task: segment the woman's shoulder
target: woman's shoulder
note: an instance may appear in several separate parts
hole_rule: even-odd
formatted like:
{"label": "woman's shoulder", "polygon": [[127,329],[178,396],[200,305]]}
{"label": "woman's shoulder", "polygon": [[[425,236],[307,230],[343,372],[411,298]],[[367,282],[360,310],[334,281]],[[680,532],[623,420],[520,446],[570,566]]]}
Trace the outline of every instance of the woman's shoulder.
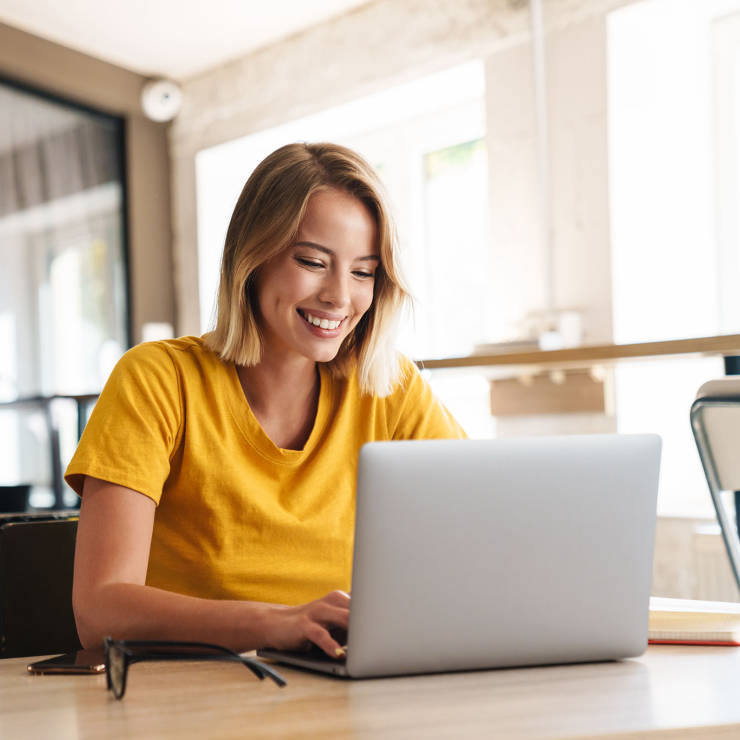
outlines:
{"label": "woman's shoulder", "polygon": [[369,395],[362,392],[357,366],[351,366],[345,376],[331,375],[333,383],[343,391],[345,396],[355,396],[359,399],[387,403],[394,403],[409,390],[426,384],[415,362],[405,355],[398,352],[395,359],[397,364],[395,378],[390,393],[384,396]]}
{"label": "woman's shoulder", "polygon": [[127,351],[119,362],[134,371],[138,368],[150,370],[156,367],[172,370],[185,369],[195,366],[216,366],[223,365],[223,361],[211,350],[206,347],[202,337],[194,336],[184,336],[174,339],[160,340],[140,343]]}
{"label": "woman's shoulder", "polygon": [[107,395],[115,389],[120,392],[135,394],[143,393],[168,395],[174,398],[183,395],[185,388],[195,389],[223,381],[228,375],[226,364],[213,352],[204,346],[201,337],[188,337],[140,343],[127,351],[118,361],[105,384]]}
{"label": "woman's shoulder", "polygon": [[389,398],[397,397],[406,393],[420,385],[427,385],[416,363],[401,352],[397,353],[398,369],[397,377]]}
{"label": "woman's shoulder", "polygon": [[421,377],[419,369],[415,361],[404,354],[399,352],[397,355],[401,372],[400,373],[399,381],[402,382],[412,377]]}

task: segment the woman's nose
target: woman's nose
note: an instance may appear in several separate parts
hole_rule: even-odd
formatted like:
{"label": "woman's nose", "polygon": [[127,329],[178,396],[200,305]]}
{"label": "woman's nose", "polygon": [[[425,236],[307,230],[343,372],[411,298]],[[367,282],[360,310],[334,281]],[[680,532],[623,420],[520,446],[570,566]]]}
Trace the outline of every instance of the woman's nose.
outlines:
{"label": "woman's nose", "polygon": [[322,289],[318,297],[323,302],[338,308],[346,307],[350,302],[349,281],[348,277],[335,272],[335,273],[328,275],[322,286]]}

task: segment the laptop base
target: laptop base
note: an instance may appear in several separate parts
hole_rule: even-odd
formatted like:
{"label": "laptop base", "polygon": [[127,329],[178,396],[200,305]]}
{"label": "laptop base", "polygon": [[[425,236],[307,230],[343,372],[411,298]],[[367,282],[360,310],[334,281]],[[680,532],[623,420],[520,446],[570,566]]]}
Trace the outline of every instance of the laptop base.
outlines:
{"label": "laptop base", "polygon": [[349,677],[345,659],[333,659],[318,649],[305,652],[284,651],[265,649],[256,651],[257,658],[269,659],[284,664],[343,677]]}

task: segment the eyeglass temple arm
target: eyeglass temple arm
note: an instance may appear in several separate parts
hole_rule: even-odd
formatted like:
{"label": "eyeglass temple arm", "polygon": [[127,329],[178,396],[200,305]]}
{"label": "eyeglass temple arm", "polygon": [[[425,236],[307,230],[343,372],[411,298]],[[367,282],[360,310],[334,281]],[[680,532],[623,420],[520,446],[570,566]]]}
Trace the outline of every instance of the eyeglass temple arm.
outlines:
{"label": "eyeglass temple arm", "polygon": [[[270,667],[256,660],[242,656],[226,647],[209,643],[143,640],[141,641],[121,641],[125,647],[150,647],[153,651],[148,656],[154,655],[157,647],[188,648],[202,648],[223,652],[225,659],[235,659],[244,664],[257,677],[261,680],[269,676],[278,686],[283,687],[287,685],[286,679],[279,673]],[[185,654],[157,653],[165,659],[186,660],[192,660],[207,657],[190,654]],[[138,659],[146,659],[147,655],[131,656],[134,662],[138,662]]]}

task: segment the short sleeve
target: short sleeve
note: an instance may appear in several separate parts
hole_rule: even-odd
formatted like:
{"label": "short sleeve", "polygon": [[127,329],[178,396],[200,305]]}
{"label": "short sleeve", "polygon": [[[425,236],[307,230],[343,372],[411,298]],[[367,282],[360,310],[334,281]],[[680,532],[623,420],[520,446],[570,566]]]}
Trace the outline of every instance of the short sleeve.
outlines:
{"label": "short sleeve", "polygon": [[170,462],[179,441],[182,418],[182,407],[178,376],[168,349],[162,342],[141,344],[125,353],[112,372],[94,409],[74,455],[65,473],[65,481],[81,496],[84,476],[88,475],[133,489],[150,497],[158,504],[170,469]]}
{"label": "short sleeve", "polygon": [[389,432],[392,439],[397,440],[426,439],[460,439],[468,436],[447,409],[435,395],[415,364],[407,358],[402,357],[402,366],[404,379],[396,390],[388,397],[389,407],[387,417],[391,426]]}

